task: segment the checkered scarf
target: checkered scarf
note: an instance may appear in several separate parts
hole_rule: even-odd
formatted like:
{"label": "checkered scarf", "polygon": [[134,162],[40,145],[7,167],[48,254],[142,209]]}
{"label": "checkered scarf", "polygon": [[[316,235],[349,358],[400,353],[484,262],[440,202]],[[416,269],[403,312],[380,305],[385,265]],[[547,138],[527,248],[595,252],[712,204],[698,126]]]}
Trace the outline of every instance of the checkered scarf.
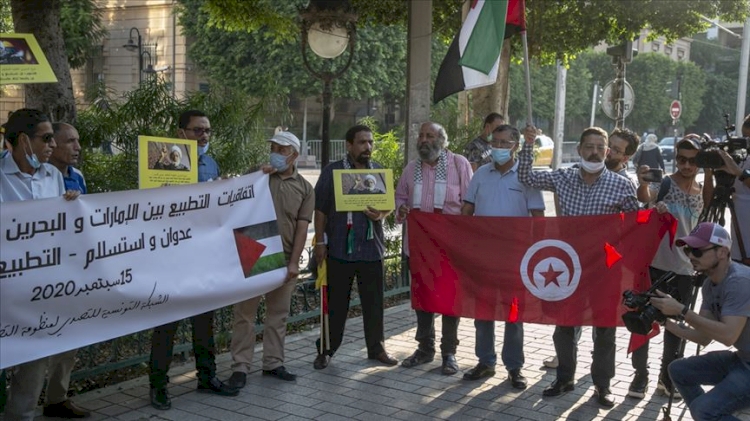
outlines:
{"label": "checkered scarf", "polygon": [[[447,151],[443,148],[438,157],[438,161],[436,169],[436,178],[434,188],[434,194],[433,201],[434,209],[443,209],[445,200],[447,188]],[[418,157],[415,162],[414,179],[414,188],[412,198],[412,208],[421,209],[422,192],[423,187],[422,164],[422,160]]]}

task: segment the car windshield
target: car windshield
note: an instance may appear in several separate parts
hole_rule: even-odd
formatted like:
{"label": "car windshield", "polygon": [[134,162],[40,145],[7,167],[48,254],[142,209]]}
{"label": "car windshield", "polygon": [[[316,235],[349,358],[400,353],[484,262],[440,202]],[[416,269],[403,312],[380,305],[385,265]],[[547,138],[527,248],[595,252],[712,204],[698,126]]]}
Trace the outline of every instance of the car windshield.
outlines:
{"label": "car windshield", "polygon": [[674,146],[674,138],[672,137],[668,137],[663,139],[659,142],[659,146]]}

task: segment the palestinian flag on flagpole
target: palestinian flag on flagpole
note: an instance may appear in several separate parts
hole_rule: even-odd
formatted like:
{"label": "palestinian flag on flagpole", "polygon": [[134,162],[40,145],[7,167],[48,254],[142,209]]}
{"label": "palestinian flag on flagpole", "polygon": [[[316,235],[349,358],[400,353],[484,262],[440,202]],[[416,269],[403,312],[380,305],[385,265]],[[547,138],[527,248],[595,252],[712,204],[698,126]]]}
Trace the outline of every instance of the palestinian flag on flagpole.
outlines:
{"label": "palestinian flag on flagpole", "polygon": [[524,0],[472,0],[471,8],[459,32],[454,39],[440,67],[433,92],[433,100],[435,104],[448,96],[455,93],[492,84],[496,82],[503,40],[525,29],[525,7]]}

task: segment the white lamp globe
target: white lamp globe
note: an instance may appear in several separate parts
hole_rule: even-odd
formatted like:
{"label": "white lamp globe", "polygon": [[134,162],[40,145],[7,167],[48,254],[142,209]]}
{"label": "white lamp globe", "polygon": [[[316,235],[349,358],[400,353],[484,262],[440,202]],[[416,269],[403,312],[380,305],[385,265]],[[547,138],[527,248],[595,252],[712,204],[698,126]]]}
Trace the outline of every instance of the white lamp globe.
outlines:
{"label": "white lamp globe", "polygon": [[330,59],[334,58],[340,55],[346,50],[349,41],[349,37],[346,29],[338,26],[334,26],[328,30],[322,30],[319,23],[314,23],[308,32],[308,43],[313,52],[317,55],[323,58]]}

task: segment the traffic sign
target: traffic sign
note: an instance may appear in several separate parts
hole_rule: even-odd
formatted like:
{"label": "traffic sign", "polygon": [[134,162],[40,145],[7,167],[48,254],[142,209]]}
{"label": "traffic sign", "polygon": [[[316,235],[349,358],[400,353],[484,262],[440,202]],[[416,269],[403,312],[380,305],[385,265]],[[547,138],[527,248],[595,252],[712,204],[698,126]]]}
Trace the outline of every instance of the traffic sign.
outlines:
{"label": "traffic sign", "polygon": [[[617,119],[617,113],[616,102],[617,94],[615,91],[616,81],[614,80],[607,83],[603,89],[602,100],[602,110],[610,119]],[[623,113],[623,118],[627,117],[632,111],[634,104],[634,91],[631,85],[626,81],[624,81],[625,91],[623,104],[624,108]]]}
{"label": "traffic sign", "polygon": [[682,110],[681,102],[678,100],[673,100],[670,106],[670,115],[673,120],[676,120],[680,118]]}

